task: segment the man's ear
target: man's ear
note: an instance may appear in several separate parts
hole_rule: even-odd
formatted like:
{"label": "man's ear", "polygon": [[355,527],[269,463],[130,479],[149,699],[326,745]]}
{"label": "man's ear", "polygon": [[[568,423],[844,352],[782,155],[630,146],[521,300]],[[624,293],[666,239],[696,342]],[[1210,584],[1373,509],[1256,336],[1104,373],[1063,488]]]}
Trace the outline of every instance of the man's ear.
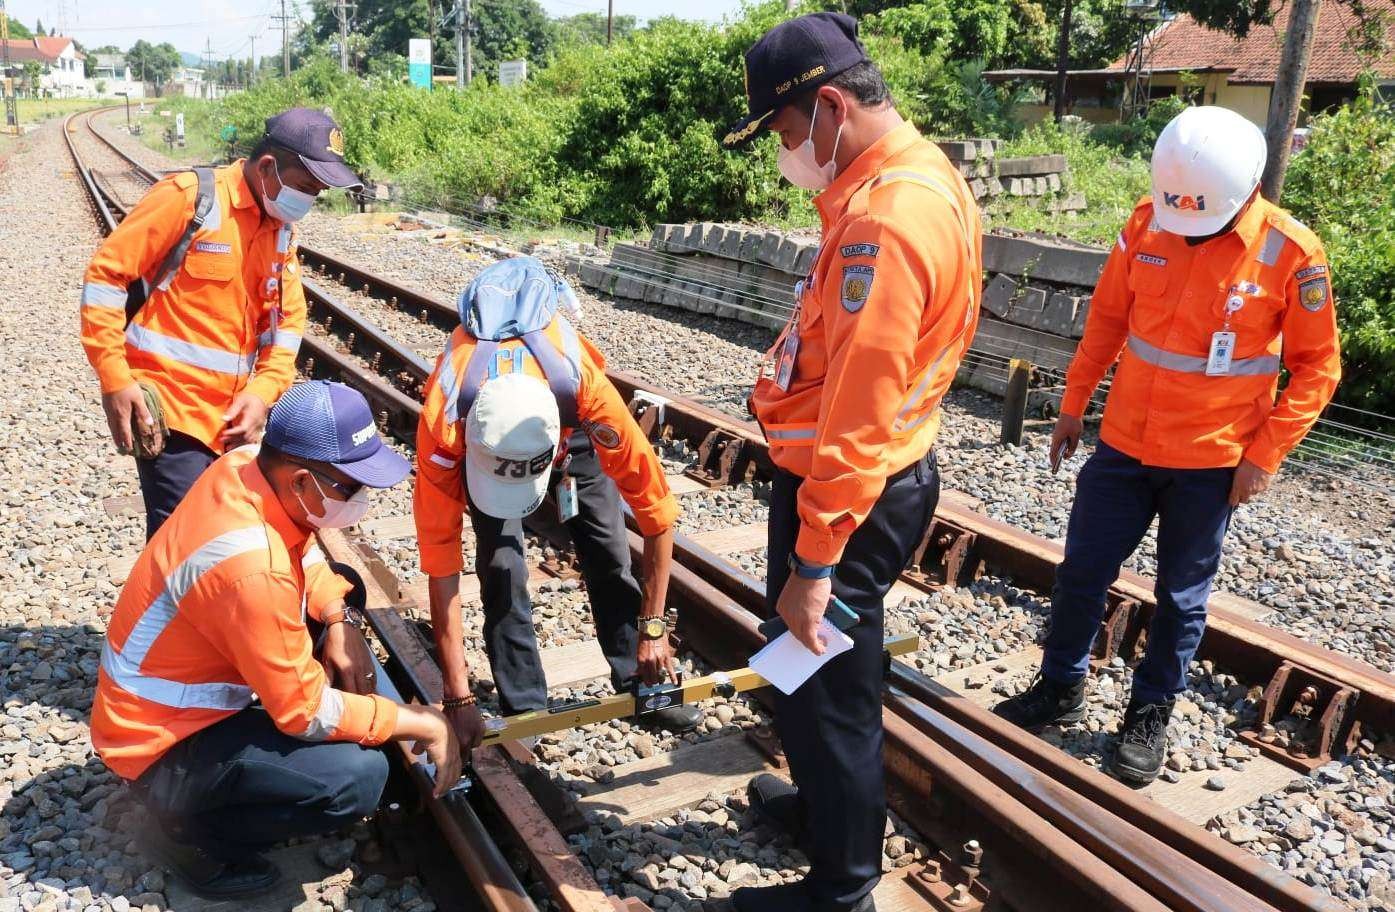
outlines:
{"label": "man's ear", "polygon": [[831,85],[826,84],[818,89],[816,102],[822,102],[829,110],[832,115],[831,122],[836,125],[842,125],[847,118],[848,108],[847,100],[841,91]]}

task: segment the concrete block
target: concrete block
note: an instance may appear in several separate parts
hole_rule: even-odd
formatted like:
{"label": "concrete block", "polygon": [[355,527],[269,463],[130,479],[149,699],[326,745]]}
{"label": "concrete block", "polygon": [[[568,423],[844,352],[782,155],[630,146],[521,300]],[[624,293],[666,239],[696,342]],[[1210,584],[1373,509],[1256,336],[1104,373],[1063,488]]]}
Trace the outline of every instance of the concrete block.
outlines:
{"label": "concrete block", "polygon": [[1062,188],[1062,179],[1060,173],[1050,173],[1045,176],[1047,181],[1048,191],[1052,193],[1059,192]]}
{"label": "concrete block", "polygon": [[1005,187],[1008,194],[1015,197],[1020,197],[1028,195],[1029,191],[1027,179],[1014,177],[1008,179],[1005,183]]}
{"label": "concrete block", "polygon": [[1050,212],[1076,212],[1085,209],[1087,204],[1084,192],[1074,191],[1063,198],[1051,200],[1047,207]]}
{"label": "concrete block", "polygon": [[715,255],[719,253],[726,231],[724,226],[708,223],[703,223],[703,240],[700,248],[703,252]]}
{"label": "concrete block", "polygon": [[636,277],[632,274],[621,272],[618,277],[613,288],[613,296],[635,300],[642,300],[643,288]]}
{"label": "concrete block", "polygon": [[1005,273],[1015,276],[1027,275],[1047,282],[1093,288],[1103,268],[1108,253],[1106,249],[1067,244],[1039,238],[1015,237],[992,233],[984,235],[984,268],[987,273]]}
{"label": "concrete block", "polygon": [[1049,187],[1047,179],[1043,176],[1034,178],[1035,186],[1035,195],[1041,196],[1049,192]]}
{"label": "concrete block", "polygon": [[794,275],[801,278],[807,275],[811,269],[817,256],[818,246],[814,244],[802,244],[799,249],[795,264]]}
{"label": "concrete block", "polygon": [[1078,301],[1074,319],[1071,326],[1070,335],[1077,339],[1083,336],[1090,303],[1090,298],[1086,297],[1081,297]]}
{"label": "concrete block", "polygon": [[735,261],[739,260],[740,250],[745,234],[742,229],[728,227],[725,232],[718,253],[724,259]]}
{"label": "concrete block", "polygon": [[1008,275],[1000,273],[994,276],[985,288],[982,297],[982,304],[983,308],[1000,317],[1006,318],[1012,308],[1018,293],[1018,284],[1016,280]]}
{"label": "concrete block", "polygon": [[979,156],[979,147],[977,143],[971,140],[944,140],[935,142],[951,161],[959,162],[976,160]]}
{"label": "concrete block", "polygon": [[1042,313],[1046,306],[1050,291],[1045,289],[1028,286],[1022,293],[1015,309],[1015,313],[1025,316]]}
{"label": "concrete block", "polygon": [[656,250],[666,250],[674,229],[681,227],[671,224],[656,224],[651,233],[650,247]]}
{"label": "concrete block", "polygon": [[674,252],[690,253],[702,250],[702,243],[704,228],[703,223],[695,223],[689,225],[685,236],[682,241],[682,246],[680,250],[675,250]]}
{"label": "concrete block", "polygon": [[762,233],[752,230],[744,230],[742,236],[737,259],[744,263],[758,264],[758,254],[763,238]]}
{"label": "concrete block", "polygon": [[1041,314],[1036,328],[1062,336],[1070,335],[1071,328],[1074,322],[1078,299],[1074,296],[1058,292],[1051,296]]}
{"label": "concrete block", "polygon": [[999,179],[995,177],[990,177],[985,179],[989,197],[996,197],[1000,195],[1004,192],[1004,187]]}
{"label": "concrete block", "polygon": [[980,138],[975,140],[977,148],[978,158],[995,159],[1000,140],[989,138]]}
{"label": "concrete block", "polygon": [[665,277],[657,275],[652,270],[641,276],[642,292],[642,298],[645,302],[657,304],[661,303],[664,291],[670,280]]}
{"label": "concrete block", "polygon": [[583,286],[607,294],[612,293],[616,274],[613,270],[602,264],[588,261],[582,263],[580,269],[580,281]]}
{"label": "concrete block", "polygon": [[719,289],[708,283],[695,282],[688,283],[692,304],[691,310],[698,313],[711,314],[715,312],[717,297]]}
{"label": "concrete block", "polygon": [[976,200],[982,199],[988,195],[988,184],[981,178],[975,178],[969,182],[969,186],[973,195]]}
{"label": "concrete block", "polygon": [[631,267],[637,269],[642,268],[652,261],[653,255],[651,251],[634,244],[621,244],[614,247],[611,256],[611,265],[619,267]]}
{"label": "concrete block", "polygon": [[785,238],[778,247],[772,264],[775,268],[792,275],[795,273],[800,246],[799,242],[791,238]]}
{"label": "concrete block", "polygon": [[766,265],[774,266],[779,248],[784,239],[780,232],[768,231],[762,237],[756,261]]}
{"label": "concrete block", "polygon": [[996,160],[996,169],[999,177],[1036,176],[1061,172],[1067,167],[1064,155],[1054,154],[1011,158],[1001,158]]}

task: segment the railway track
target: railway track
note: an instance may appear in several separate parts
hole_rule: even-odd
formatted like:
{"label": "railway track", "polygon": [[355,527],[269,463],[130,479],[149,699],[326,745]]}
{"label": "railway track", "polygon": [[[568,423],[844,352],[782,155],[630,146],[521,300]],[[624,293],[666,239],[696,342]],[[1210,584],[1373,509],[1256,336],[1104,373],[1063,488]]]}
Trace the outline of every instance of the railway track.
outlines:
{"label": "railway track", "polygon": [[[886,702],[888,797],[898,816],[945,853],[929,852],[884,881],[882,908],[1007,908],[1214,909],[1340,909],[1340,905],[1043,742],[1003,723],[962,693],[905,665],[893,662]],[[489,908],[532,908],[521,883],[480,858],[500,860],[503,854],[482,844],[481,812],[528,850],[529,867],[559,909],[610,909],[612,900],[561,832],[576,820],[528,751],[500,746],[478,752],[475,763],[479,786],[470,798],[423,803],[462,863]],[[1270,684],[1269,706],[1278,711],[1296,700],[1320,723],[1319,744],[1294,741],[1308,756],[1281,750],[1255,733],[1254,749],[1273,755],[1275,762],[1308,769],[1323,761],[1323,748],[1340,751],[1356,723],[1387,730],[1395,700],[1395,680],[1366,665],[1297,641],[1248,619],[1255,607],[1233,599],[1215,606],[1202,652],[1252,682]],[[430,365],[311,279],[305,283],[318,333],[307,333],[301,366],[310,374],[337,377],[360,388],[378,408],[385,429],[410,445],[414,435],[419,394]],[[761,641],[754,628],[764,609],[760,582],[733,566],[721,552],[680,535],[671,602],[679,607],[679,634],[687,648],[720,667],[740,666]],[[1061,548],[988,519],[952,496],[946,498],[901,591],[926,592],[961,585],[988,566],[1008,573],[1018,584],[1047,590]],[[733,484],[768,471],[768,457],[757,429],[615,371],[610,374],[652,436],[688,441],[699,457],[689,474],[704,489]],[[325,549],[372,579],[369,613],[396,684],[411,699],[438,700],[441,683],[420,628],[406,619],[422,612],[411,591],[362,534],[324,534]],[[448,331],[456,320],[453,306],[304,246],[301,258],[331,284],[355,285]],[[1130,655],[1153,604],[1146,580],[1125,576],[1117,583],[1099,661],[1106,667]],[[540,520],[531,531],[557,548],[566,547],[559,530]],[[1055,889],[1045,896],[1041,888],[1048,871]],[[681,812],[676,805],[659,809],[660,818]],[[963,846],[976,839],[984,860]],[[621,908],[648,908],[633,896]],[[83,177],[96,199],[99,182]]]}

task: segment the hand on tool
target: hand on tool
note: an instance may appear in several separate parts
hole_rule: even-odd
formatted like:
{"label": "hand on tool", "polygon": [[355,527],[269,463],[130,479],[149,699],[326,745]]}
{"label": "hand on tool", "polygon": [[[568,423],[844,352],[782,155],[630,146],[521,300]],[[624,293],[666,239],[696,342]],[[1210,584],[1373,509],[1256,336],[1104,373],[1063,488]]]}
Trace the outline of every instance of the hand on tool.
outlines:
{"label": "hand on tool", "polygon": [[235,396],[230,406],[223,416],[225,427],[220,436],[220,441],[224,450],[230,450],[256,441],[266,421],[268,406],[255,394],[244,391]]}
{"label": "hand on tool", "polygon": [[423,752],[435,768],[433,795],[439,798],[458,782],[462,773],[462,758],[460,744],[451,725],[439,708],[417,704],[399,705],[397,727],[394,734],[398,740],[413,740],[412,754],[420,756]]}
{"label": "hand on tool", "polygon": [[1054,427],[1049,446],[1049,451],[1051,458],[1051,470],[1054,475],[1058,470],[1062,459],[1072,457],[1076,452],[1083,429],[1083,422],[1081,417],[1061,414]]}
{"label": "hand on tool", "polygon": [[777,602],[777,611],[797,640],[816,655],[822,655],[827,647],[817,633],[832,595],[832,578],[808,579],[792,573],[787,579]]}
{"label": "hand on tool", "polygon": [[364,695],[376,692],[376,664],[362,632],[350,624],[341,622],[332,624],[327,628],[322,655],[322,661],[333,685],[343,691]]}
{"label": "hand on tool", "polygon": [[1246,503],[1269,488],[1273,475],[1246,459],[1242,459],[1235,471],[1228,503],[1233,507]]}
{"label": "hand on tool", "polygon": [[155,421],[148,408],[141,387],[136,383],[132,383],[121,390],[102,394],[102,404],[116,450],[123,455],[132,455],[134,446],[131,417],[133,413],[138,417],[143,427],[154,433]]}
{"label": "hand on tool", "polygon": [[462,750],[467,754],[479,745],[485,732],[484,720],[477,704],[471,703],[467,705],[455,706],[444,709],[444,713],[459,741]]}
{"label": "hand on tool", "polygon": [[669,635],[654,638],[640,638],[637,648],[637,671],[642,682],[646,685],[653,685],[667,679],[675,683],[678,681],[673,647]]}

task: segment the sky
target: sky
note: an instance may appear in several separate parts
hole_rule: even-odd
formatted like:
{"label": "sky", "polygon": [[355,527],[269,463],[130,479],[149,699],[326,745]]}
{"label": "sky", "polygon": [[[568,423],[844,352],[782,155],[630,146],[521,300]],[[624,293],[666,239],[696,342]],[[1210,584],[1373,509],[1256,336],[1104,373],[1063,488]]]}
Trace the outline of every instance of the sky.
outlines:
{"label": "sky", "polygon": [[[32,29],[37,18],[50,31],[66,18],[67,32],[88,48],[111,44],[126,49],[141,37],[153,43],[168,41],[181,51],[201,54],[209,44],[215,57],[248,56],[255,45],[258,56],[274,53],[280,43],[280,25],[270,17],[280,12],[281,0],[4,0],[9,14]],[[716,21],[738,9],[741,0],[614,0],[616,15],[634,15],[642,19],[670,15]],[[554,17],[589,11],[605,13],[606,0],[539,0]],[[503,0],[478,0],[482,2],[507,2]],[[300,7],[308,8],[308,2],[301,0]]]}

